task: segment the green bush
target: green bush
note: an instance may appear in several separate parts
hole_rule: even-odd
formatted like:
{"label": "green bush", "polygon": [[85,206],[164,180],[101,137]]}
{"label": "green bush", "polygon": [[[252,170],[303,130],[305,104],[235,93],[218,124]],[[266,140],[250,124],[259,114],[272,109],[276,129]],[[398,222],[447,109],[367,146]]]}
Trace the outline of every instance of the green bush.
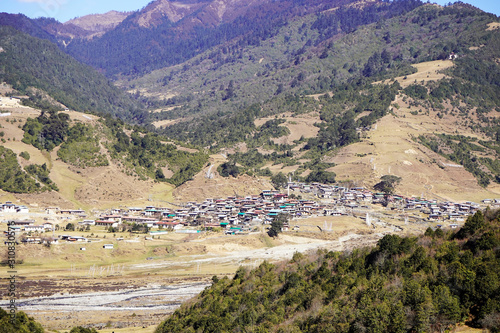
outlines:
{"label": "green bush", "polygon": [[16,193],[29,193],[38,192],[43,190],[39,184],[25,172],[22,169],[17,160],[16,154],[11,150],[0,145],[0,188],[5,191]]}
{"label": "green bush", "polygon": [[29,160],[30,158],[30,154],[26,151],[24,151],[20,153],[19,156],[25,159],[25,160]]}

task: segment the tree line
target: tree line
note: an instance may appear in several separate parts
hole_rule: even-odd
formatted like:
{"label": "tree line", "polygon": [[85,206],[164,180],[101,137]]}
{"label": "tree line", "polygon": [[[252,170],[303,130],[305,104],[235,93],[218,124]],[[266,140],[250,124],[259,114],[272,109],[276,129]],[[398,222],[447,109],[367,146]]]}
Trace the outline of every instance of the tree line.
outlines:
{"label": "tree line", "polygon": [[156,328],[156,332],[212,332],[235,331],[250,329],[256,332],[419,332],[444,331],[464,322],[474,327],[482,327],[497,333],[500,329],[500,254],[500,211],[486,210],[469,217],[463,228],[456,232],[429,228],[422,237],[401,237],[395,234],[387,235],[379,240],[376,247],[356,249],[351,252],[335,252],[320,250],[315,254],[306,255],[296,252],[291,261],[272,264],[266,261],[253,271],[241,266],[232,278],[214,276],[212,285],[204,290],[196,299],[184,304]]}

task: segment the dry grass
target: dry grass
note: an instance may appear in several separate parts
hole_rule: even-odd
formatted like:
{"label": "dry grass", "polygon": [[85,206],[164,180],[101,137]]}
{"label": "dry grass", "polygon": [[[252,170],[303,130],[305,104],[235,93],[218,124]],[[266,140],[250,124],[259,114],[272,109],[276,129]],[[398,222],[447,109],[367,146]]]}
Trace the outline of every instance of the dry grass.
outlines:
{"label": "dry grass", "polygon": [[[316,113],[312,113],[295,117],[290,114],[286,114],[280,119],[285,119],[286,122],[280,125],[285,127],[290,130],[290,134],[286,136],[272,139],[275,143],[284,144],[292,144],[294,140],[298,140],[302,137],[307,138],[315,137],[319,131],[318,127],[314,126],[314,123],[320,122],[319,115]],[[259,126],[263,125],[267,121],[275,119],[274,117],[267,117],[255,120],[255,126]]]}
{"label": "dry grass", "polygon": [[[454,65],[451,60],[437,60],[435,61],[425,62],[417,64],[411,65],[418,70],[418,72],[410,75],[395,78],[395,80],[399,82],[402,87],[404,88],[416,82],[421,82],[436,81],[444,78],[446,76],[439,72],[450,67]],[[386,84],[390,84],[391,80],[386,80],[382,83]],[[375,82],[376,84],[382,82]]]}
{"label": "dry grass", "polygon": [[331,92],[327,92],[329,93],[324,93],[316,94],[306,95],[306,97],[312,98],[316,100],[319,100],[319,98],[327,94],[331,97],[333,96],[333,93]]}
{"label": "dry grass", "polygon": [[473,328],[468,326],[459,326],[451,331],[451,332],[456,333],[477,333],[484,332],[484,330],[482,329]]}
{"label": "dry grass", "polygon": [[498,22],[492,22],[488,24],[488,28],[485,30],[490,31],[495,30],[500,28],[500,23]]}
{"label": "dry grass", "polygon": [[[257,194],[261,193],[263,189],[269,189],[273,188],[268,179],[260,179],[255,177],[251,177],[247,175],[241,175],[236,178],[230,177],[222,177],[217,172],[217,167],[226,161],[226,158],[220,154],[210,155],[209,166],[203,168],[201,172],[194,176],[193,179],[185,183],[174,190],[172,194],[175,202],[197,201],[201,202],[208,198],[216,198],[232,196],[244,196]],[[209,170],[213,178],[210,179],[206,177]]]}
{"label": "dry grass", "polygon": [[179,120],[170,120],[166,119],[168,120],[164,120],[153,122],[153,124],[156,128],[165,127],[175,124],[179,122]]}
{"label": "dry grass", "polygon": [[[115,164],[111,161],[109,167],[102,167],[81,169],[66,164],[58,160],[57,153],[58,148],[49,153],[43,153],[34,147],[21,142],[23,135],[22,127],[28,117],[36,117],[41,113],[37,110],[17,107],[8,109],[12,115],[0,117],[0,124],[6,141],[3,145],[18,154],[26,150],[30,155],[30,160],[25,160],[19,156],[18,160],[22,167],[31,164],[41,164],[46,163],[51,169],[50,177],[58,186],[61,191],[57,192],[34,194],[22,194],[9,196],[10,200],[15,202],[20,201],[27,204],[36,203],[43,206],[55,206],[63,208],[80,208],[84,209],[97,208],[109,208],[117,205],[142,206],[153,204],[164,205],[163,201],[173,201],[173,186],[166,184],[158,184],[151,181],[141,181],[136,177],[123,174],[121,166]],[[95,116],[72,111],[64,111],[70,116],[71,120],[95,125],[99,119]],[[191,148],[179,147],[179,149],[193,152]]]}
{"label": "dry grass", "polygon": [[[157,326],[153,325],[154,326],[142,327],[135,327],[121,328],[119,329],[115,328],[111,328],[103,329],[99,330],[99,333],[153,333],[155,330]],[[68,331],[61,331],[64,332],[70,332]]]}
{"label": "dry grass", "polygon": [[294,172],[299,168],[299,165],[289,166],[284,167],[283,164],[273,164],[271,161],[264,166],[264,168],[269,168],[270,171],[274,173],[282,172],[282,173],[286,174]]}
{"label": "dry grass", "polygon": [[461,168],[446,167],[442,169],[439,164],[448,162],[442,157],[412,140],[413,137],[428,133],[454,133],[457,129],[464,135],[478,135],[470,132],[465,128],[460,128],[451,120],[437,122],[435,114],[425,115],[421,114],[415,115],[410,114],[411,109],[401,99],[396,99],[396,103],[400,104],[400,109],[393,109],[394,115],[389,115],[378,121],[376,128],[363,134],[362,141],[341,149],[336,155],[328,160],[338,164],[332,169],[337,175],[337,180],[353,180],[356,184],[371,187],[384,175],[390,174],[402,177],[402,182],[397,188],[398,193],[410,196],[422,196],[450,200],[468,200],[477,201],[481,199],[495,197],[499,194],[498,187],[491,186],[486,190],[479,186],[476,179],[468,172]]}

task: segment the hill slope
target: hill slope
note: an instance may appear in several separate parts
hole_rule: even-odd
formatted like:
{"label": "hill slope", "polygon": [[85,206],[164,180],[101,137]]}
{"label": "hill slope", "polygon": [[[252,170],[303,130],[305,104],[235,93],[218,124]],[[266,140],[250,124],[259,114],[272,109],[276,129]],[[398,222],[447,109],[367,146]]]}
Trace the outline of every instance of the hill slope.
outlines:
{"label": "hill slope", "polygon": [[[0,26],[0,44],[3,50],[0,54],[0,81],[10,84],[21,93],[30,95],[30,104],[49,108],[51,103],[44,103],[44,94],[48,95],[54,100],[72,109],[83,112],[105,113],[124,118],[132,122],[142,122],[145,115],[141,107],[128,95],[111,84],[104,76],[88,66],[82,64],[58,49],[56,45],[44,40],[27,35],[8,26]],[[55,105],[60,110],[60,106]]]}
{"label": "hill slope", "polygon": [[[498,47],[500,30],[491,29],[498,17],[460,3],[445,7],[410,0],[361,2],[343,1],[326,4],[319,0],[305,7],[300,1],[252,2],[243,12],[232,8],[237,2],[174,2],[156,1],[129,16],[114,29],[89,44],[85,41],[73,41],[88,51],[107,40],[110,48],[103,48],[94,61],[107,52],[117,53],[117,58],[105,56],[106,61],[117,62],[121,56],[139,50],[147,55],[121,62],[124,67],[137,66],[136,74],[169,64],[174,64],[129,81],[130,77],[117,82],[150,108],[149,119],[155,124],[157,132],[206,150],[213,154],[221,152],[228,158],[205,168],[223,176],[246,174],[251,177],[268,177],[281,173],[302,181],[338,181],[370,187],[390,173],[403,179],[397,190],[402,194],[418,196],[422,195],[467,200],[463,195],[473,193],[477,199],[495,196],[499,192],[498,135],[499,123]],[[198,188],[206,180],[200,173],[198,181],[188,182],[179,193],[192,193],[188,187]],[[179,47],[179,59],[158,56],[172,46]],[[147,118],[142,112],[133,110],[124,117],[140,122]],[[194,48],[190,41],[201,33],[205,38],[202,46]],[[219,9],[218,15],[204,21],[199,18],[215,8]],[[219,36],[224,29],[235,28],[235,23],[240,28]],[[106,98],[110,104],[120,103],[120,98]],[[124,42],[140,36],[138,45]],[[256,8],[264,9],[257,18]],[[256,27],[262,19],[267,25]],[[112,113],[120,114],[115,106]],[[161,170],[165,177],[169,170]]]}
{"label": "hill slope", "polygon": [[[374,185],[384,173],[393,173],[404,178],[401,190],[409,195],[436,194],[449,198],[461,193],[464,185],[469,183],[473,192],[483,192],[470,175],[476,176],[478,184],[498,193],[497,165],[498,95],[497,65],[499,31],[488,28],[496,17],[467,6],[457,5],[444,8],[432,5],[425,5],[405,14],[367,26],[360,26],[352,33],[332,37],[316,47],[304,47],[305,37],[321,39],[312,27],[327,19],[311,16],[292,21],[275,36],[257,47],[247,47],[240,51],[241,57],[224,56],[221,49],[214,49],[186,63],[183,68],[175,67],[159,70],[133,81],[133,85],[157,96],[175,96],[166,101],[170,108],[157,109],[151,116],[165,134],[213,149],[229,149],[231,161],[237,164],[241,172],[261,175],[268,167],[274,172],[293,172],[306,178],[309,172],[324,168],[337,174],[339,180],[350,180],[366,186]],[[316,130],[300,139],[300,134],[290,141],[291,132],[300,129],[294,125],[303,116],[316,120]],[[466,149],[469,158],[448,140],[479,141]],[[398,157],[386,158],[388,146],[399,151]],[[384,79],[385,88],[374,88],[373,83]],[[452,52],[459,55],[458,59],[444,61]],[[448,137],[434,138],[434,133],[445,133]],[[383,124],[384,133],[377,129],[377,121]],[[189,94],[182,90],[186,85],[194,92]],[[422,155],[405,153],[405,151],[421,151]],[[290,57],[302,48],[302,55]],[[409,143],[402,150],[401,139]],[[338,165],[319,164],[320,160]],[[422,182],[414,183],[416,174]],[[176,119],[168,123],[160,121],[166,119]],[[376,134],[378,142],[369,139]],[[213,57],[218,51],[222,58]],[[462,138],[451,138],[458,133]],[[394,132],[395,125],[400,132]]]}
{"label": "hill slope", "polygon": [[343,332],[360,331],[373,332],[442,331],[464,321],[495,331],[499,329],[500,301],[498,296],[500,271],[499,247],[500,243],[499,212],[486,211],[486,216],[479,212],[469,218],[463,228],[457,233],[450,232],[445,234],[440,230],[427,229],[424,237],[410,237],[402,238],[396,235],[388,235],[379,240],[377,248],[366,248],[347,253],[319,251],[308,256],[296,253],[291,261],[278,264],[263,263],[256,269],[250,271],[241,266],[232,279],[213,277],[213,285],[207,288],[195,299],[186,303],[156,329],[156,333],[169,332],[196,332],[237,331],[250,329],[254,331],[291,332]]}
{"label": "hill slope", "polygon": [[14,197],[26,203],[35,203],[45,207],[55,206],[71,208],[86,208],[115,206],[120,203],[130,205],[145,204],[148,200],[160,202],[173,201],[172,192],[175,186],[182,184],[198,173],[209,158],[195,149],[186,149],[164,141],[162,138],[141,128],[126,126],[121,122],[110,118],[101,118],[72,111],[58,113],[52,112],[43,112],[27,107],[18,107],[5,108],[6,113],[0,119],[2,144],[0,151],[2,162],[0,169],[0,201],[13,199],[5,192],[16,193]]}
{"label": "hill slope", "polygon": [[[207,1],[173,2],[165,0],[156,0],[140,11],[132,14],[115,28],[99,38],[89,41],[82,39],[74,40],[67,46],[66,51],[81,61],[103,70],[109,77],[121,74],[137,76],[165,66],[179,64],[217,45],[223,45],[230,41],[244,47],[248,45],[255,45],[275,35],[279,28],[286,26],[289,19],[309,13],[323,11],[354,2],[350,0],[323,1],[282,0],[276,1],[263,0],[245,1]],[[372,15],[364,17],[364,24],[371,22],[374,17],[386,17],[390,8],[397,7],[401,10],[413,8],[422,3],[412,0],[410,1],[400,1],[390,4],[380,1],[370,5]]]}

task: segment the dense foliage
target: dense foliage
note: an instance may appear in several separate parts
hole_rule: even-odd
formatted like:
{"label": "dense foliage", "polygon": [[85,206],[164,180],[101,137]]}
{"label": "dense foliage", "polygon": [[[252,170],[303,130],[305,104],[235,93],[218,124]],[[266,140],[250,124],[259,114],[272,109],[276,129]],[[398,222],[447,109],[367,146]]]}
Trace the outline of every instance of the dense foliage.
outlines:
{"label": "dense foliage", "polygon": [[45,332],[42,326],[31,317],[29,317],[22,311],[17,311],[14,323],[12,323],[10,314],[6,311],[0,307],[0,333],[43,333]]}
{"label": "dense foliage", "polygon": [[128,95],[114,86],[101,74],[89,67],[80,63],[64,53],[55,45],[45,40],[32,37],[7,26],[0,26],[0,40],[3,50],[0,54],[0,81],[11,84],[15,90],[29,95],[32,105],[40,107],[47,106],[38,93],[29,88],[33,87],[44,91],[55,100],[74,110],[85,112],[108,113],[135,122],[141,122],[145,120],[146,114]]}
{"label": "dense foliage", "polygon": [[[488,186],[491,180],[500,183],[500,165],[498,161],[500,150],[500,145],[498,141],[480,141],[475,138],[467,137],[460,135],[450,135],[440,134],[438,135],[419,136],[418,141],[437,153],[456,163],[462,165],[465,169],[473,174],[478,179],[478,184],[484,187]],[[485,155],[486,152],[490,156],[486,157],[479,157],[478,154]]]}
{"label": "dense foliage", "polygon": [[[293,17],[276,35],[265,40],[258,45],[251,45],[241,48],[236,42],[217,46],[177,66],[168,67],[126,83],[130,88],[145,87],[152,90],[170,94],[175,91],[175,96],[165,101],[155,100],[156,109],[176,105],[175,113],[168,109],[151,116],[159,120],[190,116],[194,114],[217,113],[221,115],[244,109],[256,102],[265,102],[275,98],[281,103],[285,96],[312,94],[328,91],[351,79],[358,80],[361,76],[372,81],[411,74],[415,69],[409,64],[446,58],[450,52],[469,52],[469,47],[480,45],[483,41],[491,43],[486,37],[485,24],[497,20],[494,16],[458,4],[444,8],[429,5],[419,6],[417,2],[407,1],[394,1],[389,4],[371,3],[361,7],[339,6],[338,10],[323,11],[308,15]],[[339,16],[346,15],[347,19],[358,22],[375,15],[369,20],[377,23],[360,25],[347,33],[338,22]],[[317,25],[318,20],[333,21],[338,25]],[[274,110],[289,111],[274,102]],[[234,98],[225,98],[230,85]],[[397,5],[404,10],[396,10]]]}
{"label": "dense foliage", "polygon": [[80,326],[77,326],[72,328],[69,333],[98,333],[98,331],[96,329],[92,328],[88,328]]}
{"label": "dense foliage", "polygon": [[[112,158],[121,162],[128,168],[143,179],[150,178],[160,181],[167,181],[177,186],[191,179],[208,162],[208,157],[205,153],[199,152],[192,153],[178,149],[174,144],[163,142],[160,136],[137,127],[128,136],[125,132],[125,125],[121,122],[115,119],[107,118],[103,122],[109,132],[112,143],[108,144],[108,150]],[[161,169],[167,167],[175,173],[168,180]]]}
{"label": "dense foliage", "polygon": [[58,191],[58,187],[57,186],[49,177],[50,170],[48,168],[45,162],[43,165],[40,165],[32,164],[25,167],[26,172],[32,176],[41,183],[45,185],[48,189]]}
{"label": "dense foliage", "polygon": [[382,175],[380,182],[374,185],[374,189],[377,191],[385,193],[391,194],[395,191],[395,187],[401,180],[401,178],[394,175],[384,175],[383,177]]}
{"label": "dense foliage", "polygon": [[42,111],[41,115],[34,119],[29,117],[23,127],[24,135],[22,140],[24,143],[32,145],[41,150],[46,150],[50,151],[64,142],[68,133],[69,125],[69,117],[67,114],[55,112],[50,112],[48,117],[47,113]]}
{"label": "dense foliage", "polygon": [[56,154],[66,163],[79,167],[90,167],[105,166],[109,165],[109,161],[105,155],[101,153],[101,149],[99,143],[99,137],[96,132],[91,126],[78,123],[68,130],[68,134],[66,139]]}
{"label": "dense foliage", "polygon": [[[52,189],[57,190],[57,186],[49,179],[47,169],[43,166],[31,165],[27,167],[27,171],[32,174],[35,178],[30,177],[30,175],[24,171],[18,163],[16,154],[11,150],[0,145],[0,189],[8,192],[17,193],[30,193],[43,191]],[[48,186],[41,186],[40,182],[46,185]],[[39,179],[38,183],[35,179]]]}
{"label": "dense foliage", "polygon": [[320,251],[315,255],[308,256],[296,253],[291,261],[277,264],[264,263],[252,271],[240,267],[232,279],[214,277],[212,286],[205,289],[196,300],[186,303],[158,327],[156,332],[236,332],[250,330],[260,332],[417,332],[442,331],[462,322],[496,331],[500,329],[499,315],[500,311],[500,212],[487,210],[484,214],[480,211],[468,218],[462,232],[455,233],[429,229],[423,237],[401,237],[395,234],[384,236],[373,249],[366,248],[343,253]]}
{"label": "dense foliage", "polygon": [[[308,1],[306,7],[303,0],[279,0],[281,1],[266,2],[249,6],[245,13],[238,13],[236,19],[219,22],[210,22],[207,12],[210,2],[198,9],[189,19],[172,22],[166,17],[152,27],[137,24],[138,17],[143,13],[136,12],[125,19],[118,27],[99,38],[91,40],[82,39],[72,41],[67,48],[67,52],[83,62],[105,70],[108,75],[115,75],[121,73],[131,75],[144,74],[156,69],[181,63],[217,45],[236,40],[238,48],[257,45],[274,36],[282,26],[286,26],[287,20],[294,16],[302,16],[311,12],[349,4],[353,1],[339,0],[327,2],[321,1]],[[322,24],[336,27],[338,22],[329,22],[332,16],[341,24],[347,27],[344,31],[351,32],[359,25],[377,21],[381,18],[400,14],[421,5],[421,0],[398,0],[388,5],[368,6],[368,10],[356,9],[333,11],[317,24],[320,29]],[[206,23],[197,25],[193,22],[201,22]],[[225,98],[231,98],[230,94]]]}

